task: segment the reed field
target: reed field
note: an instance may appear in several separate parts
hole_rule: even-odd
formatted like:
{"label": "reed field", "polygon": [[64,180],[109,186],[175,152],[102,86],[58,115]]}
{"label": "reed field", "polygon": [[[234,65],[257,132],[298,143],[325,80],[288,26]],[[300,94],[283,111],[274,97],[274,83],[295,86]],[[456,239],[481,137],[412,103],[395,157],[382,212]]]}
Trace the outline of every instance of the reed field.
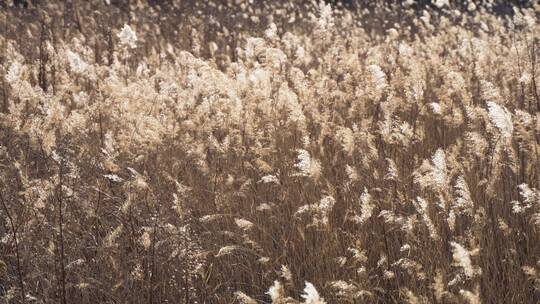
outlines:
{"label": "reed field", "polygon": [[353,1],[173,0],[0,0],[0,303],[119,304],[263,304],[475,304],[540,303],[540,1],[456,0]]}

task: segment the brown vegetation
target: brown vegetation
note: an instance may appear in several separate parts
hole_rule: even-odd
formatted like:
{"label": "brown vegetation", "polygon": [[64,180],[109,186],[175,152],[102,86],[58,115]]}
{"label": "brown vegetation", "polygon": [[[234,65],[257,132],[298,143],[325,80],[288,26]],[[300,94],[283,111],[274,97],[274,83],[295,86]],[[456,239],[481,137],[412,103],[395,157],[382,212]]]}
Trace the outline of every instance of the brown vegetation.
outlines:
{"label": "brown vegetation", "polygon": [[458,7],[438,0],[427,11],[408,6],[411,1],[346,9],[321,3],[294,4],[286,1],[168,1],[156,6],[153,1],[75,1],[43,1],[25,9],[3,6],[0,14],[0,302],[11,303],[449,303],[537,303],[540,299],[540,187],[539,6],[517,8],[509,15],[493,14],[488,5],[464,1]]}

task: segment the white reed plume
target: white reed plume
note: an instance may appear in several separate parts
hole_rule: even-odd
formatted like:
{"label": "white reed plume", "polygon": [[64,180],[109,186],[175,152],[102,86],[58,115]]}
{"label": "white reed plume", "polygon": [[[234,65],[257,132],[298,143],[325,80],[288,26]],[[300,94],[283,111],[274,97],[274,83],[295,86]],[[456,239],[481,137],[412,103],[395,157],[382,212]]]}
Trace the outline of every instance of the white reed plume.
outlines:
{"label": "white reed plume", "polygon": [[129,25],[125,24],[124,26],[118,35],[122,44],[129,47],[130,48],[136,48],[137,37],[136,34]]}
{"label": "white reed plume", "polygon": [[302,298],[305,299],[305,304],[326,304],[326,303],[323,298],[321,298],[318,292],[315,287],[312,283],[306,281],[305,283],[304,294],[301,295]]}
{"label": "white reed plume", "polygon": [[459,244],[455,242],[451,242],[452,249],[454,262],[457,266],[461,267],[463,271],[467,277],[471,277],[474,275],[475,271],[474,271],[470,257],[470,252],[465,248]]}
{"label": "white reed plume", "polygon": [[505,107],[501,106],[494,102],[488,101],[487,103],[489,114],[490,119],[493,124],[498,128],[503,138],[509,138],[512,136],[513,130],[512,115]]}

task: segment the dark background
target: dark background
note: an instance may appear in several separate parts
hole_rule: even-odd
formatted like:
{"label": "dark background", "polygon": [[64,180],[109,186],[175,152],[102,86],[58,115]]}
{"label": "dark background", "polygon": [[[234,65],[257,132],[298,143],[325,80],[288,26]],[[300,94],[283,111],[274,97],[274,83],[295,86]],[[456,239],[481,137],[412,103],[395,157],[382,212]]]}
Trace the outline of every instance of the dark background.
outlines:
{"label": "dark background", "polygon": [[[340,5],[347,8],[360,8],[383,4],[385,3],[392,4],[398,4],[404,1],[402,0],[381,0],[377,1],[363,0],[325,0],[325,2],[334,4],[335,5]],[[496,0],[492,9],[494,12],[503,14],[512,13],[512,6],[530,7],[534,1],[526,0]],[[37,6],[49,0],[14,0],[15,6],[19,8],[29,8],[29,6]],[[416,0],[413,6],[419,9],[427,8],[428,7],[436,9],[431,0]],[[175,0],[147,0],[150,5],[165,5]],[[130,0],[110,0],[111,5],[121,6],[129,4]],[[464,0],[460,0],[458,5],[464,8],[466,8],[468,1]],[[0,2],[3,7],[6,7],[7,1],[2,0]],[[479,5],[484,5],[485,1],[475,1]],[[71,0],[58,0],[65,2],[71,2]],[[225,2],[227,1],[219,0],[215,2]],[[306,1],[291,1],[300,3]],[[452,1],[452,3],[458,3],[458,1]],[[267,2],[265,1],[254,1],[257,2]],[[535,1],[540,4],[540,0]],[[182,1],[188,3],[190,1]]]}

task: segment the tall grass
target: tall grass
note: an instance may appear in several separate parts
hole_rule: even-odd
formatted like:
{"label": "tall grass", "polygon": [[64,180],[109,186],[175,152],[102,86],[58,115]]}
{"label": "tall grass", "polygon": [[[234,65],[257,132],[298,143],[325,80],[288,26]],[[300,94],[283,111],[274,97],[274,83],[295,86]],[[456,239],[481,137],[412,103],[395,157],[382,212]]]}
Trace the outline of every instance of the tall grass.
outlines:
{"label": "tall grass", "polygon": [[501,15],[493,1],[435,1],[426,7],[412,1],[344,6],[313,2],[255,1],[123,1],[27,1],[27,8],[2,4],[0,22],[0,301],[7,303],[531,303],[540,302],[540,125],[539,68],[540,6],[531,3]]}

